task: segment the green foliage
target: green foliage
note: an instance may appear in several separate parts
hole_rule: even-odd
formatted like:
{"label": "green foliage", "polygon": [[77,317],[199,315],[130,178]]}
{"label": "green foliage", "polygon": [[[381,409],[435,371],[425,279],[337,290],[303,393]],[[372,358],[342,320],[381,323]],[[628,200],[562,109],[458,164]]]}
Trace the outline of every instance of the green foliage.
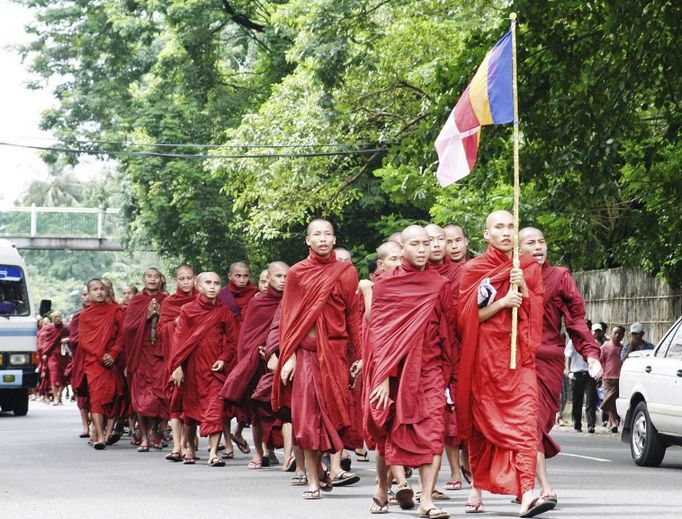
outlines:
{"label": "green foliage", "polygon": [[[385,0],[169,1],[69,1],[23,0],[36,11],[35,40],[24,50],[38,79],[58,81],[56,108],[45,114],[43,125],[67,140],[79,137],[138,143],[127,150],[214,154],[204,161],[141,156],[121,158],[116,175],[129,223],[130,246],[151,245],[169,260],[187,260],[222,272],[229,261],[245,257],[260,266],[277,257],[293,262],[305,254],[301,235],[307,220],[319,214],[336,220],[340,245],[351,249],[363,267],[380,240],[409,221],[459,222],[467,229],[474,249],[483,249],[480,230],[487,211],[511,206],[511,127],[485,127],[475,171],[458,185],[443,189],[435,183],[436,156],[433,144],[449,112],[487,52],[509,27],[508,14],[512,8],[520,13],[518,41],[521,128],[522,222],[544,228],[554,260],[579,269],[637,265],[672,281],[682,281],[679,197],[681,65],[676,45],[682,18],[682,6],[671,0],[633,1],[531,1]],[[157,143],[215,144],[216,149],[179,146],[157,148]],[[361,154],[305,154],[359,149],[380,150]],[[101,145],[97,148],[119,152],[121,145]],[[269,155],[226,159],[219,155]],[[252,148],[249,144],[293,146]]]}

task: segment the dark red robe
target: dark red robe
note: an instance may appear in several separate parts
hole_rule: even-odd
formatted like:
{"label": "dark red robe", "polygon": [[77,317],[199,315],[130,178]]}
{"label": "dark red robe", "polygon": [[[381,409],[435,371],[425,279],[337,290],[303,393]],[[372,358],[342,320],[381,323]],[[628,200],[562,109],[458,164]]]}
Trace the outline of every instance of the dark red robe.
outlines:
{"label": "dark red robe", "polygon": [[199,291],[193,286],[190,292],[186,293],[179,289],[173,294],[169,295],[163,302],[157,327],[158,333],[161,340],[165,369],[163,379],[165,381],[166,397],[168,401],[170,419],[181,419],[182,409],[182,386],[176,386],[171,380],[170,362],[171,348],[178,317],[183,306],[192,302],[196,299]]}
{"label": "dark red robe", "polygon": [[163,353],[162,339],[157,330],[157,336],[156,341],[152,342],[151,331],[151,320],[147,320],[148,308],[153,298],[161,305],[166,297],[167,293],[159,293],[152,296],[144,289],[132,297],[125,312],[124,329],[126,349],[126,371],[132,406],[133,410],[141,416],[150,417],[158,417],[165,420],[169,418],[169,412],[164,380],[165,368]]}
{"label": "dark red robe", "polygon": [[539,450],[548,458],[554,457],[561,449],[549,434],[556,422],[556,414],[559,410],[563,379],[565,341],[561,334],[562,320],[577,352],[586,357],[599,359],[600,349],[587,326],[585,319],[585,304],[568,269],[561,267],[553,267],[547,259],[542,268],[542,275],[544,287],[544,311],[542,343],[536,355],[536,369],[538,381],[538,426]]}
{"label": "dark red robe", "polygon": [[249,283],[244,287],[237,287],[234,283],[230,282],[227,287],[233,297],[239,312],[236,321],[238,328],[244,320],[247,308],[252,298],[259,293],[258,287],[250,283]]}
{"label": "dark red robe", "polygon": [[110,367],[105,366],[102,359],[106,352],[116,361],[122,353],[124,345],[123,336],[123,311],[117,303],[109,304],[93,304],[84,309],[80,316],[79,347],[85,355],[84,362],[84,372],[86,377],[91,410],[93,413],[102,414],[111,419],[116,415],[117,399],[122,392],[124,383],[122,374],[116,364]]}
{"label": "dark red robe", "polygon": [[369,404],[366,420],[368,429],[380,445],[384,441],[386,464],[414,467],[432,463],[434,456],[442,454],[444,446],[445,426],[444,419],[445,391],[452,367],[453,339],[454,331],[451,326],[453,313],[452,291],[448,280],[429,266],[422,272],[403,260],[400,267],[382,277],[374,284],[369,340],[373,352],[368,371],[368,393],[389,377],[390,382],[389,404],[386,409],[377,409],[373,404]]}
{"label": "dark red robe", "polygon": [[68,356],[62,355],[61,346],[61,339],[69,337],[69,328],[63,324],[56,325],[54,324],[47,324],[41,336],[41,341],[43,341],[42,349],[43,355],[47,356],[46,362],[50,385],[53,386],[65,386],[68,382],[65,375],[65,372],[68,361]]}
{"label": "dark red robe", "polygon": [[[227,417],[223,409],[223,401],[220,397],[220,392],[224,383],[231,360],[236,354],[237,329],[231,311],[218,299],[212,302],[202,295],[198,295],[194,302],[184,305],[181,310],[173,339],[169,368],[171,373],[181,365],[184,373],[182,408],[183,418],[187,424],[199,423],[201,436],[206,436],[223,431],[223,421]],[[223,361],[225,366],[222,371],[213,371],[212,366],[219,360]]]}
{"label": "dark red robe", "polygon": [[[348,342],[361,345],[361,327],[355,294],[358,284],[357,272],[350,262],[337,262],[335,252],[324,258],[311,250],[308,258],[296,264],[288,271],[287,285],[281,306],[280,336],[279,345],[281,356],[274,378],[272,401],[273,409],[290,408],[295,441],[302,449],[336,452],[344,447],[339,432],[350,425],[348,375]],[[280,376],[282,366],[295,353],[296,369],[293,382],[283,387]],[[307,337],[308,331],[315,326],[316,337]]]}
{"label": "dark red robe", "polygon": [[458,320],[461,337],[461,350],[456,399],[458,434],[468,443],[471,468],[477,488],[495,493],[520,496],[534,487],[537,447],[537,379],[535,369],[535,356],[541,342],[543,311],[543,288],[540,267],[532,258],[520,257],[529,294],[524,300],[518,312],[517,369],[510,369],[511,308],[502,310],[484,322],[479,323],[478,288],[486,277],[496,290],[495,300],[505,297],[510,287],[509,278],[512,262],[505,254],[490,245],[484,254],[466,263],[462,271]]}
{"label": "dark red robe", "polygon": [[87,386],[84,368],[85,354],[80,345],[80,322],[81,310],[73,314],[69,323],[69,345],[71,352],[71,360],[67,368],[66,376],[70,379],[70,383],[75,394],[77,405],[80,410],[89,410],[89,403]]}

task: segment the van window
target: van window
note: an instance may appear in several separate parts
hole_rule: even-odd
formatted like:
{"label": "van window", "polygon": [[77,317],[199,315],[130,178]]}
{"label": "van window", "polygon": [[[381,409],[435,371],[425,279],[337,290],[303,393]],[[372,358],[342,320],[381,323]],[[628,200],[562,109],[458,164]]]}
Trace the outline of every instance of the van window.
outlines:
{"label": "van window", "polygon": [[22,267],[11,265],[0,265],[0,316],[14,315],[25,316],[30,315],[30,311],[28,293],[25,276]]}

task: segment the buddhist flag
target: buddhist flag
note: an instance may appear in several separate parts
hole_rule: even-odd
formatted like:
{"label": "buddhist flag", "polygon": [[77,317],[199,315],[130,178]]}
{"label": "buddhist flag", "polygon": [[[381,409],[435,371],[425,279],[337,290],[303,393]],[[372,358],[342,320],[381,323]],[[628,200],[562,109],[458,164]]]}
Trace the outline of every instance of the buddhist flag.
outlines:
{"label": "buddhist flag", "polygon": [[481,127],[485,125],[511,123],[514,118],[514,112],[512,82],[512,35],[510,30],[486,56],[479,68],[452,111],[435,144],[439,159],[437,174],[438,181],[444,187],[466,176],[473,170],[476,160]]}

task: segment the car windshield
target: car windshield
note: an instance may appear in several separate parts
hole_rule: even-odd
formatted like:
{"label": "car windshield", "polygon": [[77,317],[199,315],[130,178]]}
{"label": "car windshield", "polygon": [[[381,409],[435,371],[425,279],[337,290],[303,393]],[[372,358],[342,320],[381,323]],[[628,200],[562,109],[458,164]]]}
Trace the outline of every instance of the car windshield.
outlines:
{"label": "car windshield", "polygon": [[666,358],[670,358],[678,360],[682,360],[682,325],[677,330],[671,343],[666,355]]}
{"label": "car windshield", "polygon": [[0,316],[16,315],[23,316],[28,316],[30,313],[28,293],[24,273],[21,267],[9,265],[0,265]]}

